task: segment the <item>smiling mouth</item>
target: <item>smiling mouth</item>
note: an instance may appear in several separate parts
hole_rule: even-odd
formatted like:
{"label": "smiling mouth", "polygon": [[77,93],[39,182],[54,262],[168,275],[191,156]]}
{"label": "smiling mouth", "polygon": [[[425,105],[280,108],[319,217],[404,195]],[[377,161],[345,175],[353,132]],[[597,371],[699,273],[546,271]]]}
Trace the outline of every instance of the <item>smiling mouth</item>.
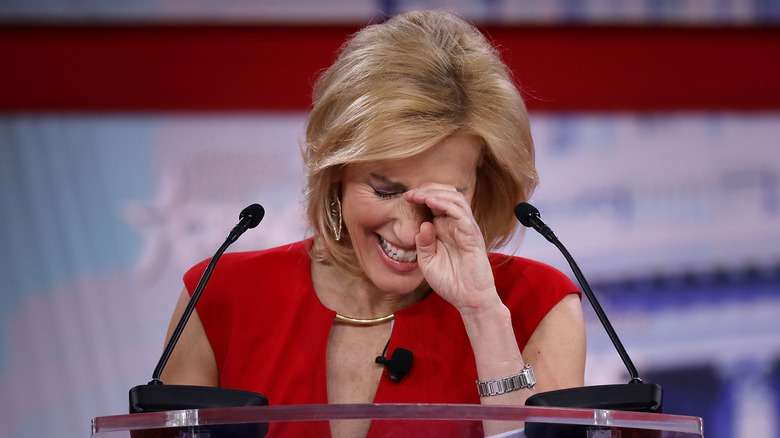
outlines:
{"label": "smiling mouth", "polygon": [[415,262],[417,259],[417,251],[407,251],[396,247],[387,242],[382,236],[379,236],[381,246],[385,253],[392,259],[399,262]]}

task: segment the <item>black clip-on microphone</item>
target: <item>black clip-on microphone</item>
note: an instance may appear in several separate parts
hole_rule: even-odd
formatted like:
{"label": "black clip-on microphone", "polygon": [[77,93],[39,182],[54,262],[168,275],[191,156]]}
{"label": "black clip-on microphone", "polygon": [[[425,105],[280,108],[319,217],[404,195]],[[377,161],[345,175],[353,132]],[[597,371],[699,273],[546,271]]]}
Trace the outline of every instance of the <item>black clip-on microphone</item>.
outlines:
{"label": "black clip-on microphone", "polygon": [[533,228],[559,249],[568,262],[596,314],[625,365],[631,377],[629,384],[620,384],[578,387],[538,393],[530,397],[525,403],[530,406],[547,406],[649,412],[662,412],[663,389],[657,384],[643,383],[634,365],[574,259],[548,226],[541,220],[539,211],[530,204],[523,202],[514,207],[515,215],[522,225]]}
{"label": "black clip-on microphone", "polygon": [[390,358],[389,359],[385,357],[389,344],[389,339],[381,356],[376,357],[375,362],[384,366],[387,374],[390,380],[397,383],[401,381],[404,376],[410,371],[413,360],[413,351],[403,348],[395,348]]}
{"label": "black clip-on microphone", "polygon": [[[167,362],[210,277],[217,262],[229,245],[236,241],[246,230],[257,226],[264,217],[264,208],[258,204],[252,204],[244,209],[239,216],[239,222],[231,231],[225,241],[212,258],[201,277],[153,373],[151,381],[147,384],[134,387],[129,391],[130,413],[136,413],[175,410],[268,405],[267,397],[257,393],[227,388],[184,385],[164,385],[160,379],[163,369]],[[246,424],[244,430],[238,431],[223,426],[224,436],[238,436],[246,432]],[[267,431],[267,424],[261,424],[259,435],[256,429],[251,436],[263,436]]]}

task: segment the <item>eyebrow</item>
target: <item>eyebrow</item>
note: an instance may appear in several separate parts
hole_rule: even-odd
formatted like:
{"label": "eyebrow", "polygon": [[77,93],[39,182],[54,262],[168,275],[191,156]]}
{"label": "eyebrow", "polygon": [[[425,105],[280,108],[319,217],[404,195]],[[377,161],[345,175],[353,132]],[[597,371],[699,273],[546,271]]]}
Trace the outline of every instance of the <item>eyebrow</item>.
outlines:
{"label": "eyebrow", "polygon": [[382,175],[374,173],[370,173],[369,176],[373,179],[379,180],[384,186],[383,188],[391,190],[400,192],[404,192],[409,189],[403,184],[399,182],[394,181]]}
{"label": "eyebrow", "polygon": [[[382,175],[374,173],[370,173],[369,175],[371,178],[379,180],[383,184],[385,185],[385,189],[401,192],[405,192],[409,190],[405,185],[399,182],[394,181]],[[469,187],[455,187],[458,192],[462,193],[466,193]]]}

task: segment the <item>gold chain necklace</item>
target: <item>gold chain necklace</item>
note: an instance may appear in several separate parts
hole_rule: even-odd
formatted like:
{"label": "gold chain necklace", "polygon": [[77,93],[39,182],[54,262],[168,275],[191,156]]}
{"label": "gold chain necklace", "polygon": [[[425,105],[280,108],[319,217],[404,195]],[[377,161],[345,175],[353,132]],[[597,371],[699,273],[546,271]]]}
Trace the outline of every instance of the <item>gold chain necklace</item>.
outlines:
{"label": "gold chain necklace", "polygon": [[354,318],[346,316],[336,313],[335,318],[340,321],[350,324],[361,326],[369,326],[379,324],[384,322],[389,321],[394,319],[394,314],[390,314],[382,317],[366,319]]}

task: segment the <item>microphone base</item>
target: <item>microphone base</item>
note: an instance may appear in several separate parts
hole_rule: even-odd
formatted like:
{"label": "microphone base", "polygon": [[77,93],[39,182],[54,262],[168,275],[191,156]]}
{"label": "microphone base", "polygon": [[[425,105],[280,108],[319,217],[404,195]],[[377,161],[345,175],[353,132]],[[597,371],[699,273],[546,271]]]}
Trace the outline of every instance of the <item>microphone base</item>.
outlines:
{"label": "microphone base", "polygon": [[[147,384],[134,387],[129,391],[130,413],[138,413],[180,410],[253,406],[265,406],[269,404],[266,397],[257,393],[226,388],[180,385]],[[242,424],[208,425],[134,431],[130,434],[132,438],[173,438],[181,436],[207,436],[213,438],[255,438],[267,436],[268,428],[268,423],[247,423]]]}
{"label": "microphone base", "polygon": [[227,388],[200,386],[178,385],[148,384],[134,387],[129,391],[130,413],[154,412],[161,411],[231,407],[252,406],[264,406],[269,404],[266,397],[257,393]]}
{"label": "microphone base", "polygon": [[[622,384],[578,387],[539,393],[529,397],[525,404],[529,406],[540,406],[578,408],[659,413],[662,411],[663,397],[662,388],[656,384],[636,383]],[[589,430],[594,426],[539,423],[527,423],[525,427],[525,435],[529,438],[576,437],[589,437]]]}
{"label": "microphone base", "polygon": [[578,387],[539,393],[529,397],[525,404],[529,406],[545,406],[595,409],[661,413],[662,410],[663,392],[660,385],[643,383],[631,384],[622,384]]}

